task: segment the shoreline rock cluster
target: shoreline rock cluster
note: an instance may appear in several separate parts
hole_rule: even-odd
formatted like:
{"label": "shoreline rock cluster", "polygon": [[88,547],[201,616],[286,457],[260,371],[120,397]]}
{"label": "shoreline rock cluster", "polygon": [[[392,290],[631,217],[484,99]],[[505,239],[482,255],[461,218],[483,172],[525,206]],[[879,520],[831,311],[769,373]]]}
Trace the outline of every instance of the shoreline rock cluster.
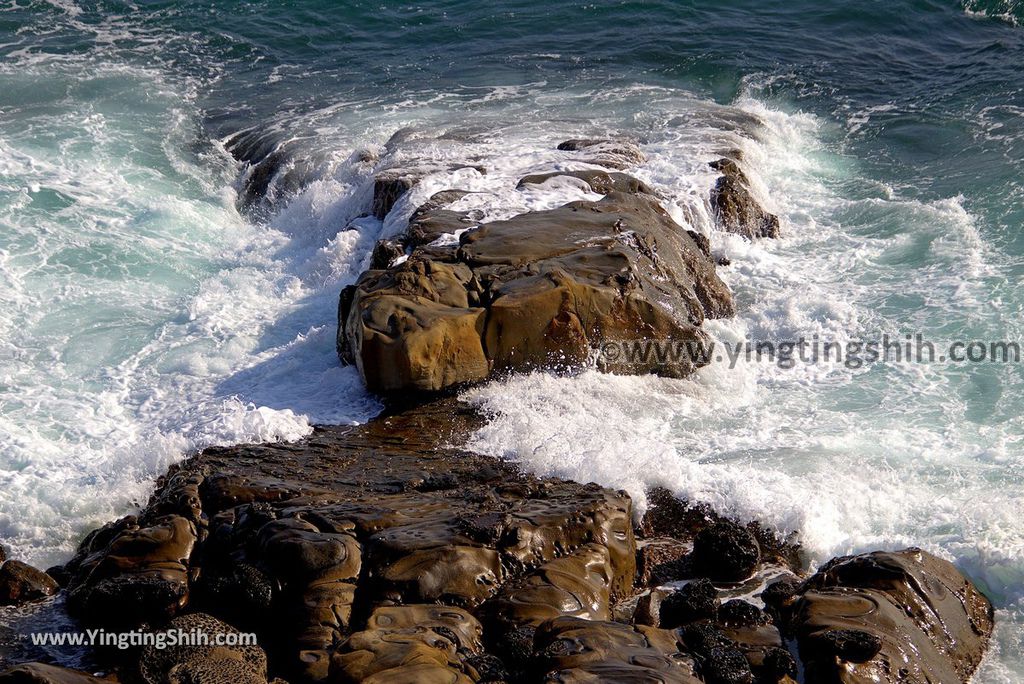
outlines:
{"label": "shoreline rock cluster", "polygon": [[[338,349],[375,391],[415,398],[360,427],[321,427],[301,442],[210,448],[170,469],[143,510],[91,532],[68,563],[44,573],[0,555],[0,603],[22,603],[62,593],[68,613],[84,629],[203,632],[213,635],[255,634],[258,643],[92,650],[92,674],[42,662],[18,663],[0,674],[0,684],[134,684],[399,683],[657,682],[689,684],[965,683],[981,661],[993,628],[992,605],[953,565],[917,548],[836,558],[809,577],[795,539],[781,539],[758,523],[740,524],[658,489],[647,492],[649,509],[639,518],[627,492],[521,472],[516,466],[455,448],[482,419],[443,391],[501,372],[582,365],[601,341],[649,338],[703,340],[702,321],[734,314],[732,296],[717,274],[707,237],[675,224],[646,184],[620,171],[644,160],[637,146],[620,141],[579,139],[559,147],[598,169],[527,175],[519,186],[537,185],[561,174],[583,183],[603,198],[480,224],[475,216],[448,208],[466,194],[456,188],[435,194],[412,215],[406,234],[375,246],[372,268],[340,297]],[[710,197],[720,227],[752,239],[778,237],[778,220],[755,202],[747,178],[733,159],[713,163],[722,174]],[[373,212],[382,219],[419,180],[415,169],[394,169],[375,180]],[[247,180],[245,201],[257,201],[279,161],[263,160]],[[604,370],[684,376],[700,364],[693,358],[649,367]],[[249,155],[255,146],[236,142]]]}
{"label": "shoreline rock cluster", "polygon": [[[454,188],[437,193],[415,212],[404,235],[377,243],[372,268],[342,292],[339,305],[338,348],[342,361],[356,365],[369,389],[381,393],[431,392],[486,379],[494,373],[556,367],[583,367],[601,342],[658,339],[699,343],[708,340],[701,327],[705,319],[733,316],[735,310],[731,294],[716,272],[707,237],[676,224],[646,183],[619,171],[591,169],[530,174],[519,180],[518,187],[541,184],[557,176],[573,177],[604,198],[598,201],[576,201],[554,209],[524,213],[507,220],[477,224],[474,215],[445,208],[468,193]],[[750,193],[749,182],[733,161],[723,160],[716,166],[724,173],[711,199],[722,228],[754,238],[778,236],[778,219],[761,208]],[[571,140],[558,148],[581,153],[586,163],[621,169],[644,161],[643,153],[632,144],[606,140]],[[681,378],[708,361],[691,354],[640,363],[605,362],[607,372],[649,373]],[[381,219],[417,181],[415,168],[379,174],[374,187],[373,211]]]}
{"label": "shoreline rock cluster", "polygon": [[[447,397],[352,428],[321,428],[303,442],[209,449],[171,470],[141,514],[110,523],[88,537],[72,560],[54,574],[63,580],[69,612],[85,627],[256,633],[259,646],[96,651],[96,668],[126,682],[348,682],[578,682],[789,683],[802,671],[807,682],[964,682],[977,665],[992,627],[991,605],[951,564],[916,549],[835,559],[811,577],[802,577],[799,548],[755,524],[740,525],[654,489],[647,513],[637,522],[629,495],[593,485],[527,475],[509,464],[438,445],[460,438],[478,419]],[[18,666],[0,676],[0,682],[87,683],[86,674],[36,664]]]}

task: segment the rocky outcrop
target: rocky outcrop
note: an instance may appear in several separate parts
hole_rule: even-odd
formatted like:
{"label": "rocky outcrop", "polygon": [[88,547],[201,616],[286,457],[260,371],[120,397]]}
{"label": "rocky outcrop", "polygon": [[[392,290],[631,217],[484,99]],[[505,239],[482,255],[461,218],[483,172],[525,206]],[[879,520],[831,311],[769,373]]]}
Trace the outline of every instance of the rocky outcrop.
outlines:
{"label": "rocky outcrop", "polygon": [[759,238],[777,238],[780,234],[780,223],[777,216],[766,211],[754,197],[750,189],[750,181],[737,163],[730,159],[721,159],[710,163],[712,168],[722,173],[711,193],[711,205],[719,227],[723,230],[741,235],[752,240]]}
{"label": "rocky outcrop", "polygon": [[[557,209],[529,213],[475,227],[473,217],[437,207],[452,194],[415,213],[405,242],[414,249],[407,260],[385,270],[370,270],[342,294],[339,307],[339,353],[343,359],[356,365],[371,390],[383,393],[409,390],[432,391],[485,379],[496,371],[584,365],[598,345],[607,340],[667,339],[702,344],[707,340],[700,327],[705,319],[732,315],[732,296],[717,275],[706,244],[674,222],[642,183],[625,175],[596,172],[572,176],[607,194],[598,202],[574,202]],[[611,372],[650,373],[681,377],[707,361],[695,353],[669,357],[605,360],[604,369]],[[449,247],[431,247],[438,237],[459,227],[471,229]],[[526,177],[522,183],[542,182],[542,177]]]}
{"label": "rocky outcrop", "polygon": [[[290,682],[533,682],[652,681],[715,684],[794,684],[799,653],[808,682],[963,682],[976,667],[991,631],[990,604],[950,565],[916,550],[839,559],[802,581],[794,547],[757,525],[740,526],[658,490],[649,492],[649,511],[635,528],[629,496],[601,487],[523,474],[510,465],[440,445],[460,442],[480,420],[452,399],[440,399],[355,427],[321,428],[303,442],[209,449],[169,473],[143,512],[94,531],[63,570],[69,581],[69,607],[78,620],[110,629],[199,630],[213,634],[255,633],[260,644],[140,650],[111,654],[121,680],[148,684],[263,683],[280,676]],[[41,668],[16,675],[38,681],[93,684],[86,674]],[[746,599],[773,577],[783,577],[760,591],[765,610]]]}
{"label": "rocky outcrop", "polygon": [[940,682],[966,682],[977,667],[993,628],[992,604],[949,563],[917,548],[898,552],[880,552],[835,559],[810,578],[795,596],[785,601],[791,614],[791,627],[796,636],[809,681],[829,683],[905,682],[915,684],[934,684]]}
{"label": "rocky outcrop", "polygon": [[46,573],[20,561],[14,560],[5,560],[0,567],[0,606],[11,605],[17,605],[54,595],[59,588],[57,582]]}

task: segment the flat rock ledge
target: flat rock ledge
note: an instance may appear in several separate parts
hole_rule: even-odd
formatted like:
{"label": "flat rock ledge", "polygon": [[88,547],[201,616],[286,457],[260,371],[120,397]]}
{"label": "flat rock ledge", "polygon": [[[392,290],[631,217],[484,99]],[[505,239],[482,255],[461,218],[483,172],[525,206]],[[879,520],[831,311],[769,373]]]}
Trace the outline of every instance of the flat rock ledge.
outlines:
{"label": "flat rock ledge", "polygon": [[203,631],[210,634],[256,633],[259,644],[96,651],[94,669],[106,678],[41,663],[21,664],[0,674],[0,683],[96,684],[103,681],[187,684],[290,682],[659,682],[743,684],[808,682],[949,684],[966,681],[978,664],[992,629],[992,606],[951,564],[916,549],[835,559],[809,578],[801,574],[799,548],[755,524],[741,525],[653,489],[648,512],[637,522],[629,495],[598,486],[523,474],[509,464],[438,445],[457,442],[480,420],[449,397],[379,418],[364,426],[323,428],[299,443],[209,449],[170,471],[144,510],[90,533],[71,562],[51,572],[64,583],[68,609],[84,628]]}

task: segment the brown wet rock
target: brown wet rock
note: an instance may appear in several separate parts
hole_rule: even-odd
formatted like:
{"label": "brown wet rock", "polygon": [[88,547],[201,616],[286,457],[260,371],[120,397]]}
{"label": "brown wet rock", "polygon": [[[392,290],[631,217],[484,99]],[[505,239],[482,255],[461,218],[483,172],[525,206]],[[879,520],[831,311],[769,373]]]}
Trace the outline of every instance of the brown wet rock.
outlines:
{"label": "brown wet rock", "polygon": [[580,170],[576,171],[558,171],[525,176],[518,181],[517,190],[529,185],[540,185],[553,178],[562,177],[570,177],[583,181],[595,193],[606,195],[611,192],[655,194],[653,190],[643,182],[628,174],[595,170]]}
{"label": "brown wet rock", "polygon": [[[461,235],[459,249],[422,247],[442,234],[478,225],[479,217],[434,207],[449,199],[443,197],[413,215],[407,240],[418,246],[408,260],[387,270],[370,270],[339,296],[338,352],[343,360],[356,365],[370,389],[377,392],[433,391],[486,379],[494,371],[581,366],[603,340],[667,339],[696,346],[707,340],[700,326],[706,317],[721,317],[733,314],[732,295],[714,272],[715,266],[701,242],[674,222],[640,182],[622,174],[595,173],[591,179],[609,192],[600,202],[579,202],[488,223]],[[700,354],[682,345],[680,353],[670,358],[603,359],[603,370],[626,373],[656,373],[680,378],[708,361]]]}
{"label": "brown wet rock", "polygon": [[490,371],[490,363],[484,351],[482,340],[486,310],[478,306],[473,273],[464,264],[446,264],[413,255],[410,259],[388,271],[367,271],[353,290],[347,308],[343,306],[339,313],[339,344],[346,347],[371,391],[388,392],[402,389],[433,390],[486,378]]}
{"label": "brown wet rock", "polygon": [[54,595],[59,589],[58,583],[46,573],[20,561],[14,560],[6,560],[0,566],[0,606],[7,605],[18,605]]}
{"label": "brown wet rock", "polygon": [[418,184],[424,174],[415,169],[391,169],[378,174],[374,178],[373,198],[371,212],[376,218],[383,220],[402,196]]}
{"label": "brown wet rock", "polygon": [[86,672],[43,663],[33,662],[18,665],[0,672],[0,684],[109,684],[116,679],[100,678]]}
{"label": "brown wet rock", "polygon": [[560,617],[544,623],[537,630],[533,665],[538,675],[548,682],[657,682],[685,684],[698,684],[702,681],[694,675],[692,660],[679,651],[675,633],[663,630],[568,617]]}
{"label": "brown wet rock", "polygon": [[[549,561],[522,579],[505,585],[498,595],[483,605],[479,611],[487,625],[490,638],[500,653],[507,635],[519,630],[515,638],[520,638],[546,621],[561,616],[571,616],[589,620],[610,620],[610,597],[612,569],[607,547],[596,544],[588,544],[570,555]],[[514,661],[515,654],[509,654]]]}
{"label": "brown wet rock", "polygon": [[167,515],[146,523],[129,518],[114,526],[117,532],[108,545],[91,553],[86,552],[97,540],[88,538],[79,554],[82,558],[75,562],[75,572],[69,584],[69,609],[85,621],[106,626],[133,626],[148,620],[170,618],[185,606],[188,600],[189,578],[189,560],[198,536],[195,524],[180,515]]}
{"label": "brown wet rock", "polygon": [[404,255],[404,248],[397,242],[390,240],[383,239],[376,242],[371,255],[371,263],[370,268],[373,270],[380,270],[389,268],[398,258]]}
{"label": "brown wet rock", "polygon": [[342,643],[332,657],[328,682],[416,682],[431,683],[470,682],[464,671],[466,667],[457,652],[456,645],[444,636],[424,626],[414,626],[392,630],[368,630],[355,633]]}
{"label": "brown wet rock", "polygon": [[878,552],[833,560],[807,581],[793,606],[791,626],[797,638],[809,681],[855,683],[866,682],[966,682],[979,664],[992,630],[992,607],[988,600],[948,562],[916,548],[897,552]]}
{"label": "brown wet rock", "polygon": [[777,238],[780,234],[780,226],[778,217],[764,210],[751,193],[749,179],[735,161],[723,158],[709,165],[722,173],[711,193],[711,204],[720,228],[725,231],[740,234],[752,240],[759,238]]}
{"label": "brown wet rock", "polygon": [[620,170],[643,164],[648,159],[636,144],[630,141],[602,138],[598,139],[573,139],[562,142],[557,146],[558,150],[565,151],[580,152],[581,161],[592,164]]}
{"label": "brown wet rock", "polygon": [[202,633],[208,636],[211,645],[177,644],[168,643],[162,648],[152,645],[143,648],[138,661],[138,677],[145,684],[267,684],[267,656],[259,645],[236,645],[228,646],[212,645],[219,634],[223,640],[229,636],[237,640],[241,633],[233,627],[211,616],[200,613],[191,613],[173,618],[165,629],[169,632],[179,630],[185,633]]}

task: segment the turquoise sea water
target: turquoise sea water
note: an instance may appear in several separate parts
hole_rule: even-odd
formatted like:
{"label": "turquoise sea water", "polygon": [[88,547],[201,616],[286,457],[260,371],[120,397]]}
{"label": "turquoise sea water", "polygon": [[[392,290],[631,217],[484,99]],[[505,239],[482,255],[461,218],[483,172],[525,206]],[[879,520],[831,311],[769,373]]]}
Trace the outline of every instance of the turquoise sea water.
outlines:
{"label": "turquoise sea water", "polygon": [[[214,443],[297,438],[313,423],[363,421],[379,410],[352,370],[338,367],[333,347],[336,292],[359,273],[377,236],[398,229],[417,198],[454,185],[481,190],[481,211],[540,208],[573,198],[578,189],[553,187],[526,194],[510,190],[523,172],[565,162],[550,152],[565,137],[610,133],[639,139],[651,161],[634,172],[663,192],[675,217],[707,232],[708,160],[740,148],[764,201],[783,218],[783,240],[753,245],[716,233],[711,240],[733,263],[722,272],[737,295],[739,317],[712,327],[719,339],[789,339],[812,334],[839,341],[917,332],[936,340],[1021,340],[1024,258],[1024,6],[1014,0],[861,2],[695,2],[487,3],[51,2],[8,0],[0,4],[0,538],[19,556],[40,564],[63,560],[84,532],[146,500],[153,477],[192,449]],[[626,487],[639,496],[653,483],[801,534],[813,563],[843,552],[919,544],[953,559],[991,594],[1001,611],[999,643],[978,681],[1017,682],[1024,678],[1024,379],[1021,365],[770,366],[710,367],[691,381],[533,374],[473,390],[464,397],[494,415],[471,445],[536,469]],[[487,178],[463,171],[430,179],[384,223],[366,219],[370,158],[397,164],[417,159],[484,160]],[[245,130],[281,153],[294,174],[271,183],[271,204],[255,214],[235,208],[241,166],[223,148],[227,138]]]}

